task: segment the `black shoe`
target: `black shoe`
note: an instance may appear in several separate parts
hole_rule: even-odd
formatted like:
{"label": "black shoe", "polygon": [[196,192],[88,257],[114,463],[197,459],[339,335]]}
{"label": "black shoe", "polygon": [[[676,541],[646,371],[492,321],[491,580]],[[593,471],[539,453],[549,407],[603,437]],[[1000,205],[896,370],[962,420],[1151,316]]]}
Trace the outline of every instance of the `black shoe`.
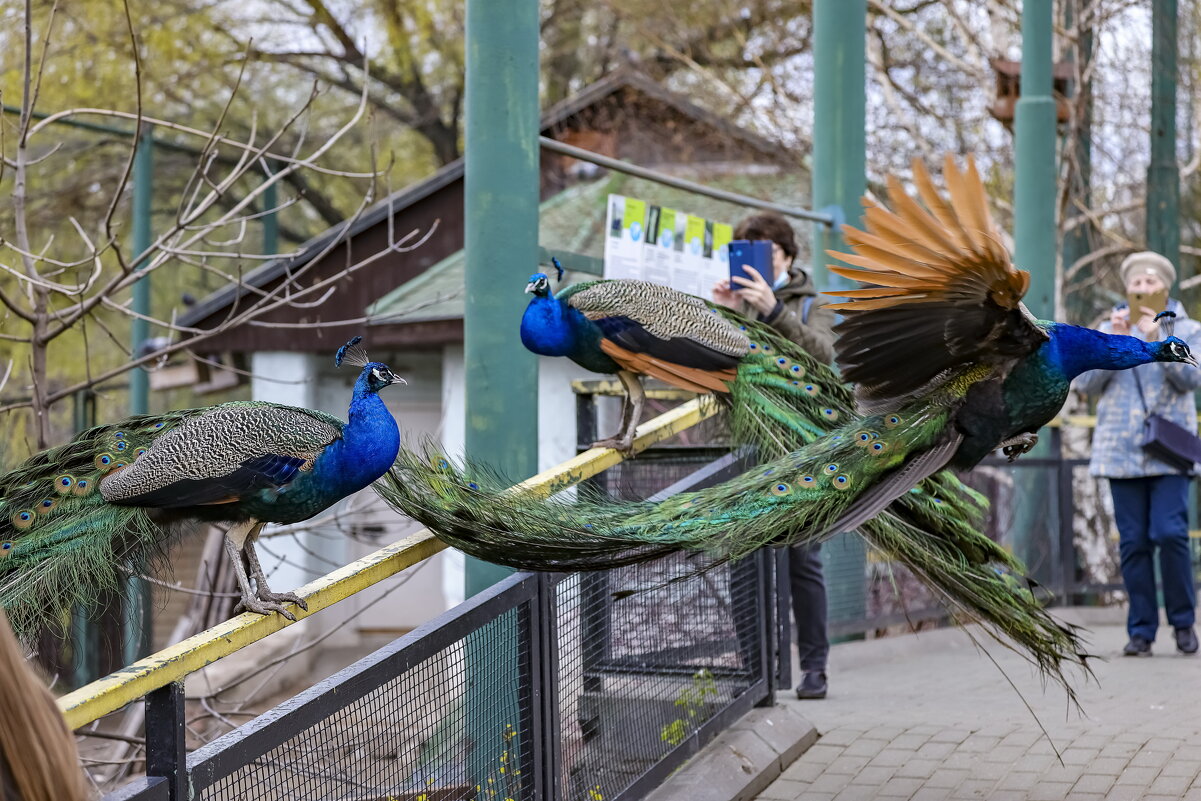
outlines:
{"label": "black shoe", "polygon": [[1194,629],[1191,625],[1190,627],[1175,628],[1175,640],[1178,651],[1184,654],[1189,655],[1197,653],[1198,649],[1198,639]]}
{"label": "black shoe", "polygon": [[1152,655],[1151,646],[1151,642],[1140,636],[1132,636],[1124,648],[1122,653],[1126,656],[1146,656],[1148,657]]}
{"label": "black shoe", "polygon": [[799,699],[824,699],[827,695],[827,678],[825,672],[804,672],[801,683],[796,687],[796,694]]}

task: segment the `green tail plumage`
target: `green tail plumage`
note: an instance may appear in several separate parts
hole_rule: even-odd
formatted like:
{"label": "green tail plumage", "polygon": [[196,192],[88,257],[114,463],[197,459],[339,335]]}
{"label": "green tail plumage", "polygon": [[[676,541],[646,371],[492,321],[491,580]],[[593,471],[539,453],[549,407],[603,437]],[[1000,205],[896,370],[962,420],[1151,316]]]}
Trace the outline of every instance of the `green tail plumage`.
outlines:
{"label": "green tail plumage", "polygon": [[844,530],[855,529],[888,557],[905,565],[937,591],[963,618],[979,621],[1001,642],[1014,643],[1048,674],[1065,684],[1064,664],[1083,664],[1084,655],[1075,631],[1056,622],[1014,578],[1023,568],[1012,556],[977,531],[987,502],[948,472],[934,473],[889,503],[887,510],[861,519],[860,510],[871,507],[873,492],[904,475],[921,453],[937,449],[947,412],[936,403],[924,402],[892,414],[853,419],[795,451],[712,488],[676,496],[659,503],[618,502],[592,498],[564,504],[506,490],[502,481],[484,479],[476,468],[469,477],[436,451],[419,454],[403,449],[392,472],[376,485],[382,496],[398,510],[421,521],[450,544],[482,559],[521,568],[541,570],[602,569],[644,561],[679,550],[707,553],[710,566],[740,558],[765,545],[814,544]]}
{"label": "green tail plumage", "polygon": [[6,609],[14,630],[25,637],[43,626],[64,627],[70,609],[77,604],[92,604],[106,592],[118,592],[129,575],[143,572],[165,545],[166,533],[144,508],[113,505],[104,500],[98,489],[100,479],[130,462],[152,442],[190,412],[128,418],[117,425],[103,425],[84,432],[66,445],[40,452],[0,479],[0,605]]}

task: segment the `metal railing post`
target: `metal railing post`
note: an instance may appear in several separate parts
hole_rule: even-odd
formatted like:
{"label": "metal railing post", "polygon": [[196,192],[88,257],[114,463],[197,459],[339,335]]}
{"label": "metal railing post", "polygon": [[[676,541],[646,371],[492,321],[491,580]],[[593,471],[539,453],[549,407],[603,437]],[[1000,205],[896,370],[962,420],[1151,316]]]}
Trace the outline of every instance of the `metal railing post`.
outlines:
{"label": "metal railing post", "polygon": [[189,798],[188,787],[185,716],[184,711],[184,686],[182,682],[173,682],[146,695],[145,701],[146,713],[146,772],[148,777],[162,777],[168,780],[168,796],[171,801],[184,801]]}

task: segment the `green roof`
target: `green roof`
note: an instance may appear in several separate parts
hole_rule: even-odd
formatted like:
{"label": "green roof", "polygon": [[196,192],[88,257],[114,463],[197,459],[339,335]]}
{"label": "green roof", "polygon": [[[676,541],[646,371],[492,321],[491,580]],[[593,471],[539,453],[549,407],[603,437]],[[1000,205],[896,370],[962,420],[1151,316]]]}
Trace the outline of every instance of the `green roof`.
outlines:
{"label": "green roof", "polygon": [[[540,204],[539,240],[545,265],[549,263],[549,254],[557,254],[567,268],[564,285],[599,276],[604,247],[607,199],[610,194],[626,195],[707,219],[735,224],[752,210],[735,203],[716,200],[613,171],[603,178],[566,189]],[[464,312],[465,253],[460,249],[376,301],[366,311],[372,325],[462,319]],[[787,205],[806,207],[809,201],[807,176],[797,172],[758,173],[745,171],[735,174],[677,175],[709,186]],[[797,243],[809,241],[802,230]],[[531,265],[531,274],[540,267]]]}

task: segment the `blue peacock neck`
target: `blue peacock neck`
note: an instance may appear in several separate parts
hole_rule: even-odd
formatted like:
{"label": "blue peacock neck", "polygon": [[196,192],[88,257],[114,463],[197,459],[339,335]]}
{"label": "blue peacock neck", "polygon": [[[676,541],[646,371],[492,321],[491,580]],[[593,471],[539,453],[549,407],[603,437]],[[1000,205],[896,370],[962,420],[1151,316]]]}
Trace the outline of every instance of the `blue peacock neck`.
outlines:
{"label": "blue peacock neck", "polygon": [[342,433],[342,438],[327,449],[321,467],[324,477],[348,493],[368,486],[391,467],[399,450],[400,438],[398,425],[376,390],[370,386],[370,365],[363,370],[356,383],[348,412],[348,422]]}
{"label": "blue peacock neck", "polygon": [[1065,379],[1070,380],[1088,370],[1099,369],[1117,370],[1129,368],[1156,361],[1158,342],[1146,342],[1134,336],[1111,334],[1078,326],[1056,323],[1047,328],[1051,340],[1040,349],[1047,363],[1060,371]]}

